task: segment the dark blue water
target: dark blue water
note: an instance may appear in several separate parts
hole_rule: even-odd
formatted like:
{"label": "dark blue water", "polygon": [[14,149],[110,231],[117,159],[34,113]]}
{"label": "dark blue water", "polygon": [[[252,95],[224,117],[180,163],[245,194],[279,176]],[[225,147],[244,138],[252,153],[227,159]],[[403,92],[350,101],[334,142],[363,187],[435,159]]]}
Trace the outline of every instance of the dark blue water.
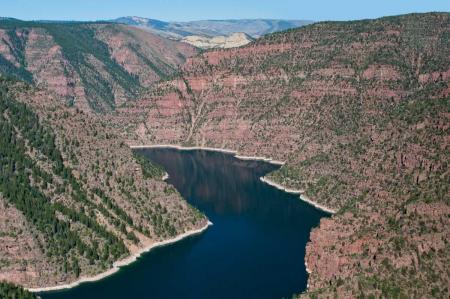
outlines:
{"label": "dark blue water", "polygon": [[148,158],[165,167],[170,176],[169,180],[190,203],[205,213],[214,224],[204,233],[165,247],[156,249],[146,254],[136,262],[122,269],[116,274],[98,282],[83,284],[76,288],[66,291],[41,294],[44,299],[99,298],[282,298],[287,298],[306,289],[307,275],[304,264],[305,246],[312,228],[318,225],[320,218],[327,215],[299,200],[298,196],[288,194],[261,182],[259,178],[278,167],[264,162],[238,160],[231,155],[214,152],[200,151],[179,151],[171,149],[152,149],[138,151]]}

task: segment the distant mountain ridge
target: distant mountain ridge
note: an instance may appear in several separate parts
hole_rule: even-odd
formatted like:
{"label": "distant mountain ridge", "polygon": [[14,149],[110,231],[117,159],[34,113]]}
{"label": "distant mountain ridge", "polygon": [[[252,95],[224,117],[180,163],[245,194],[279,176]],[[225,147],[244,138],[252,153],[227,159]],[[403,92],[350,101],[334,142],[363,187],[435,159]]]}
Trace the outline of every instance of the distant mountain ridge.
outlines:
{"label": "distant mountain ridge", "polygon": [[7,17],[0,17],[0,22],[11,22],[19,26],[35,26],[36,24],[59,25],[69,25],[80,26],[88,24],[106,25],[113,23],[137,27],[141,29],[160,36],[161,37],[190,44],[201,49],[222,48],[231,48],[245,45],[258,38],[264,35],[285,30],[299,27],[313,23],[313,21],[303,20],[254,19],[230,20],[206,20],[182,22],[170,22],[134,16],[122,17],[112,20],[100,20],[92,22],[86,21],[62,20],[46,20],[24,21],[18,19]]}
{"label": "distant mountain ridge", "polygon": [[305,20],[290,20],[268,19],[253,19],[231,20],[206,20],[182,22],[168,22],[152,19],[133,16],[128,17],[122,17],[110,21],[134,26],[145,27],[149,30],[169,38],[180,39],[184,37],[194,35],[210,37],[221,36],[228,36],[234,33],[240,32],[245,33],[251,37],[256,38],[266,34],[299,27],[313,23],[313,21]]}
{"label": "distant mountain ridge", "polygon": [[110,22],[125,24],[131,26],[136,26],[166,38],[178,41],[182,41],[203,49],[220,48],[228,48],[239,47],[250,43],[253,39],[258,38],[266,34],[272,33],[299,27],[313,23],[312,21],[302,20],[253,19],[231,20],[206,20],[182,22],[168,22],[152,19],[134,16],[129,16],[110,20]]}

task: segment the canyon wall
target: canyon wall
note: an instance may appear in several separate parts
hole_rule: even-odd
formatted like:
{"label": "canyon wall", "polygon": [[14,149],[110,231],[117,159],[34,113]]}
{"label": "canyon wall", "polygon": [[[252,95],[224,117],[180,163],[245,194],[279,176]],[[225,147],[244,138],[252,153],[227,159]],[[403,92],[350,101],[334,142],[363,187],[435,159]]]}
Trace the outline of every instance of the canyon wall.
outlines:
{"label": "canyon wall", "polygon": [[307,197],[320,204],[339,211],[313,231],[307,249],[306,262],[311,273],[308,294],[334,294],[353,297],[363,294],[391,296],[399,294],[421,297],[449,295],[449,277],[445,266],[449,261],[449,168],[450,14],[435,13],[410,15],[352,22],[325,22],[266,36],[246,46],[237,49],[209,51],[188,60],[179,78],[153,86],[139,101],[121,108],[116,119],[117,125],[124,128],[123,135],[133,144],[177,144],[189,146],[203,146],[233,149],[244,155],[269,157],[287,162],[282,168],[267,177],[289,188],[304,190]]}

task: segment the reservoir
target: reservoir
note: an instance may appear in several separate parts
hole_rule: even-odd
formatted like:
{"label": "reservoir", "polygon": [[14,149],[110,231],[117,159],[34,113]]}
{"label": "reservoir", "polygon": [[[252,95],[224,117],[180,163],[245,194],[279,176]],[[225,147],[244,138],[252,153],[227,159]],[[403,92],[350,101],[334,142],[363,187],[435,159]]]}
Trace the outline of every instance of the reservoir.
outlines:
{"label": "reservoir", "polygon": [[307,283],[307,274],[304,263],[305,249],[311,229],[319,225],[320,218],[328,215],[300,200],[298,196],[286,193],[262,182],[260,177],[280,167],[262,161],[240,160],[229,154],[217,152],[196,150],[182,151],[172,149],[154,148],[135,151],[165,168],[169,175],[167,182],[173,185],[187,201],[205,214],[213,224],[203,233],[164,247],[157,248],[145,254],[134,263],[123,268],[117,273],[100,281],[84,284],[69,290],[39,294],[43,299],[106,298],[271,298],[288,298],[305,290]]}

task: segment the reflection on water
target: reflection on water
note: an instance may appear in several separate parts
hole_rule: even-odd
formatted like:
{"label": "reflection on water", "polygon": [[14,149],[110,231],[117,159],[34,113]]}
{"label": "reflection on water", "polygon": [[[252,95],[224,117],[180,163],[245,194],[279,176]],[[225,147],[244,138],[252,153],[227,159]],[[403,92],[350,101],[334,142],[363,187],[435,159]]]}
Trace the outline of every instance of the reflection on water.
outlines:
{"label": "reflection on water", "polygon": [[174,149],[149,149],[138,151],[153,161],[165,167],[170,176],[168,182],[174,185],[187,200],[207,215],[214,224],[203,234],[148,253],[140,261],[125,268],[115,275],[99,282],[83,285],[69,291],[44,294],[43,298],[213,298],[276,298],[289,297],[306,289],[307,277],[304,264],[305,246],[311,230],[325,214],[299,200],[297,196],[285,193],[263,183],[259,178],[269,172],[275,170],[277,166],[262,162],[239,160],[230,155],[215,152],[199,151],[178,151]]}
{"label": "reflection on water", "polygon": [[[151,152],[147,152],[146,156],[158,163],[163,164],[169,173],[176,173],[176,176],[170,176],[168,182],[174,185],[189,201],[202,208],[210,209],[219,214],[241,214],[250,209],[255,209],[259,199],[255,194],[260,192],[264,186],[259,181],[259,177],[263,176],[264,174],[276,169],[276,166],[267,163],[263,164],[253,161],[246,161],[235,159],[230,159],[229,155],[213,153],[204,151],[192,151],[188,156],[184,152],[170,151],[167,150],[161,151],[156,150]],[[266,206],[261,208],[270,208]]]}

